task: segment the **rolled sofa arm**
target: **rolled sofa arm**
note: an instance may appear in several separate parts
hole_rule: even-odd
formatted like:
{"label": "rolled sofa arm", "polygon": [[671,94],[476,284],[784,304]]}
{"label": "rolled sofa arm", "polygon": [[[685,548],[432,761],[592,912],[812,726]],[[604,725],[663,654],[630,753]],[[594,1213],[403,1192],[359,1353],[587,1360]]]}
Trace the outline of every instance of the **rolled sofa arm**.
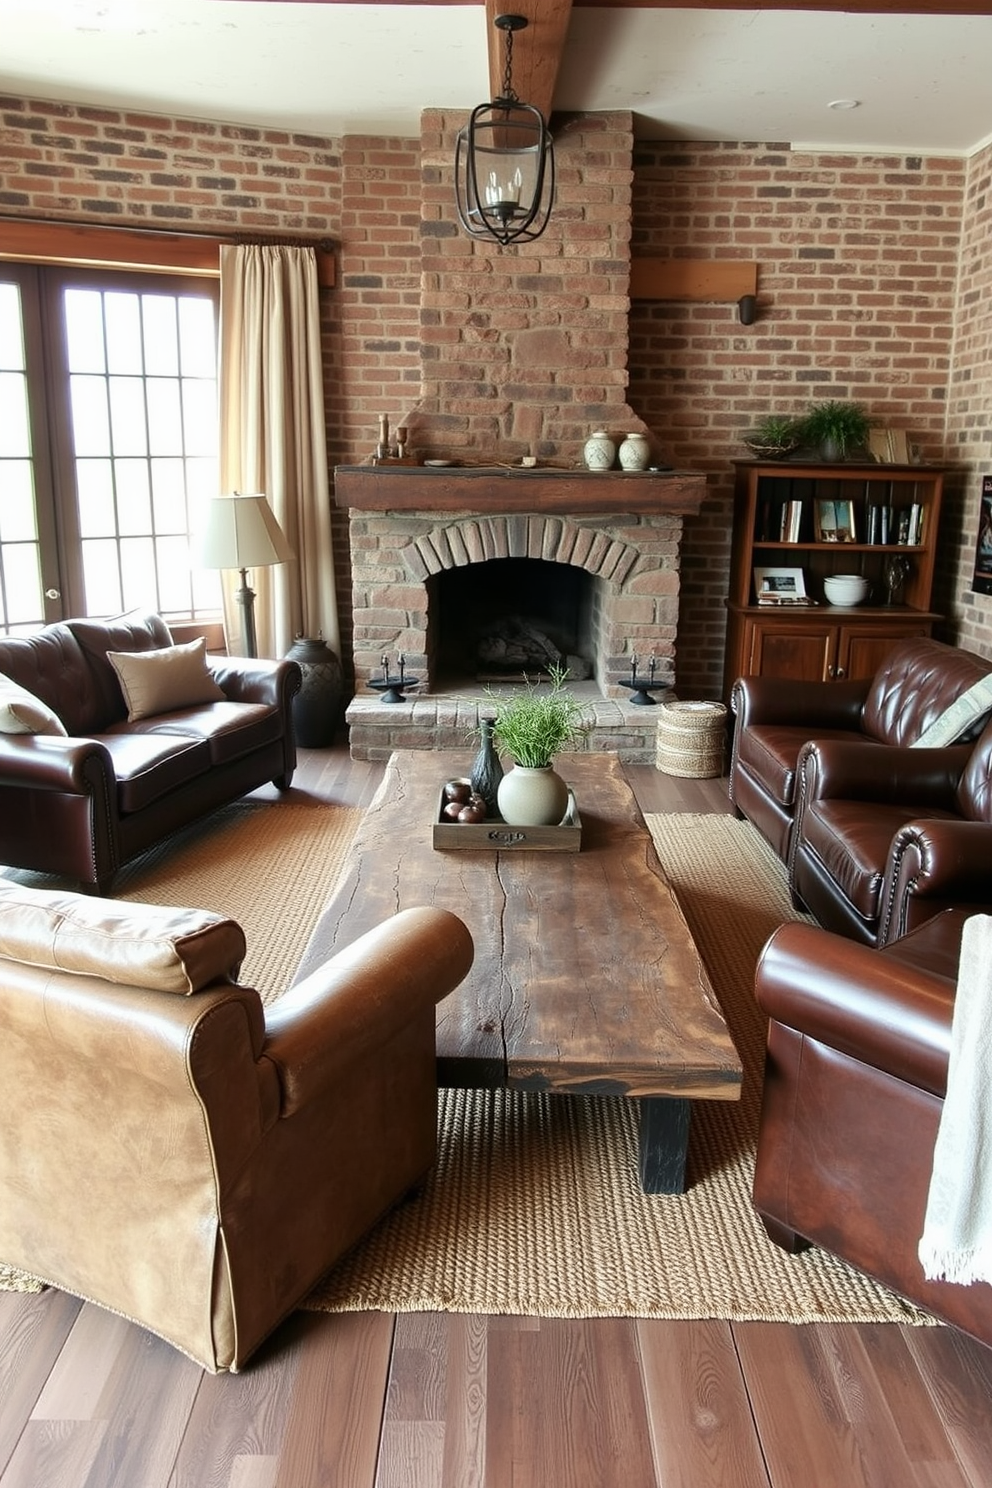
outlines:
{"label": "rolled sofa arm", "polygon": [[885,945],[946,908],[964,907],[987,912],[992,904],[992,823],[938,818],[909,821],[893,837],[882,894],[882,913],[878,944]]}
{"label": "rolled sofa arm", "polygon": [[433,1007],[462,981],[471,967],[475,951],[469,930],[457,916],[446,910],[423,907],[406,909],[365,934],[290,989],[266,1011],[267,1040],[264,1053],[278,1068],[284,1096],[282,1115],[287,1116],[304,1105],[308,1099],[429,1006]]}
{"label": "rolled sofa arm", "polygon": [[779,678],[747,676],[737,679],[731,691],[731,709],[741,727],[775,723],[779,725],[809,727],[809,737],[814,738],[817,728],[858,730],[861,726],[862,713],[870,685],[870,681],[826,682],[783,681]]}
{"label": "rolled sofa arm", "polygon": [[756,1000],[765,1013],[777,1022],[894,1077],[944,1096],[954,991],[926,971],[813,925],[787,924],[773,933],[759,957],[755,982]]}
{"label": "rolled sofa arm", "polygon": [[280,706],[291,701],[302,685],[302,672],[297,662],[284,659],[271,661],[260,659],[215,657],[207,657],[210,673],[230,701]]}
{"label": "rolled sofa arm", "polygon": [[973,749],[973,745],[957,745],[934,749],[923,749],[906,746],[880,746],[869,741],[811,740],[802,747],[797,766],[797,800],[834,799],[904,802],[912,812],[925,805],[952,812],[957,810],[956,794],[961,777]]}
{"label": "rolled sofa arm", "polygon": [[110,753],[100,741],[55,735],[0,734],[0,786],[31,788],[87,796],[102,787],[112,799],[116,784]]}

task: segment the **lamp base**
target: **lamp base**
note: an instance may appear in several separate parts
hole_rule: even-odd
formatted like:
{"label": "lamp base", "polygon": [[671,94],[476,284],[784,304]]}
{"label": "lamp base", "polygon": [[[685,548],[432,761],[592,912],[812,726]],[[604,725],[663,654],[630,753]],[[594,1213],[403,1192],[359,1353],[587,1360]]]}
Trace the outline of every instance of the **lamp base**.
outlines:
{"label": "lamp base", "polygon": [[247,570],[243,567],[240,571],[241,577],[241,586],[236,596],[238,604],[242,607],[243,620],[242,629],[246,655],[250,658],[257,658],[258,654],[254,614],[255,593],[248,584]]}

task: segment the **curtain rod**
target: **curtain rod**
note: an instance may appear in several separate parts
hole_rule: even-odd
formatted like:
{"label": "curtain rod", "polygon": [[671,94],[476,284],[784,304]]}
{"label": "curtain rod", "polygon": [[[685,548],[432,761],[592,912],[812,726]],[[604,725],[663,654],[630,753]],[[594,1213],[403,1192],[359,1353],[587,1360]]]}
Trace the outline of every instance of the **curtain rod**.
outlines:
{"label": "curtain rod", "polygon": [[161,227],[143,224],[82,221],[60,218],[42,218],[17,214],[0,213],[0,223],[19,224],[50,228],[89,229],[157,237],[195,239],[238,246],[266,246],[311,247],[326,253],[334,252],[336,245],[333,239],[274,234],[270,235],[215,231],[203,231],[173,227]]}

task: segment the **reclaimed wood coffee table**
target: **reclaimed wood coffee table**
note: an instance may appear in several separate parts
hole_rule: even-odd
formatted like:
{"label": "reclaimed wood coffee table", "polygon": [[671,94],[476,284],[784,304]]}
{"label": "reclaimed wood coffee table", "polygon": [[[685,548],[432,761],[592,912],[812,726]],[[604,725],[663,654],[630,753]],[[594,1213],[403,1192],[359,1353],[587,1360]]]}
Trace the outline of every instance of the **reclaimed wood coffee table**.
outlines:
{"label": "reclaimed wood coffee table", "polygon": [[466,773],[471,752],[396,751],[357,833],[344,876],[318,923],[298,975],[404,907],[421,904],[450,908],[468,924],[475,944],[475,965],[459,988],[439,1004],[437,1018],[438,1079],[442,1087],[508,1087],[514,1090],[633,1098],[639,1104],[640,1180],[646,1193],[683,1193],[692,1100],[738,1100],[743,1072],[710,981],[675,897],[661,871],[649,832],[616,755],[568,754],[556,766],[574,791],[583,830],[578,853],[517,848],[437,850],[432,845],[432,826],[443,781]]}

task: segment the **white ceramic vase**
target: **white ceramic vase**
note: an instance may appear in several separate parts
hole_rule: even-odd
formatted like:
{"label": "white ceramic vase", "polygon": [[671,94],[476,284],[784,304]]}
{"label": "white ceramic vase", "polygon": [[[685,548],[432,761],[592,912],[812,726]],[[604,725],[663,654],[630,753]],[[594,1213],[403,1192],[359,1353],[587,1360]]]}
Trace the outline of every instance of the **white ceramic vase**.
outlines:
{"label": "white ceramic vase", "polygon": [[536,768],[514,765],[500,780],[497,791],[497,801],[501,816],[508,825],[527,826],[556,825],[563,820],[568,804],[568,786],[551,766]]}
{"label": "white ceramic vase", "polygon": [[650,460],[650,446],[647,437],[641,432],[628,433],[619,448],[619,459],[621,467],[626,471],[639,471],[647,468]]}
{"label": "white ceramic vase", "polygon": [[593,432],[584,445],[583,456],[587,469],[594,471],[605,471],[612,468],[616,454],[616,444],[605,430],[598,430]]}

